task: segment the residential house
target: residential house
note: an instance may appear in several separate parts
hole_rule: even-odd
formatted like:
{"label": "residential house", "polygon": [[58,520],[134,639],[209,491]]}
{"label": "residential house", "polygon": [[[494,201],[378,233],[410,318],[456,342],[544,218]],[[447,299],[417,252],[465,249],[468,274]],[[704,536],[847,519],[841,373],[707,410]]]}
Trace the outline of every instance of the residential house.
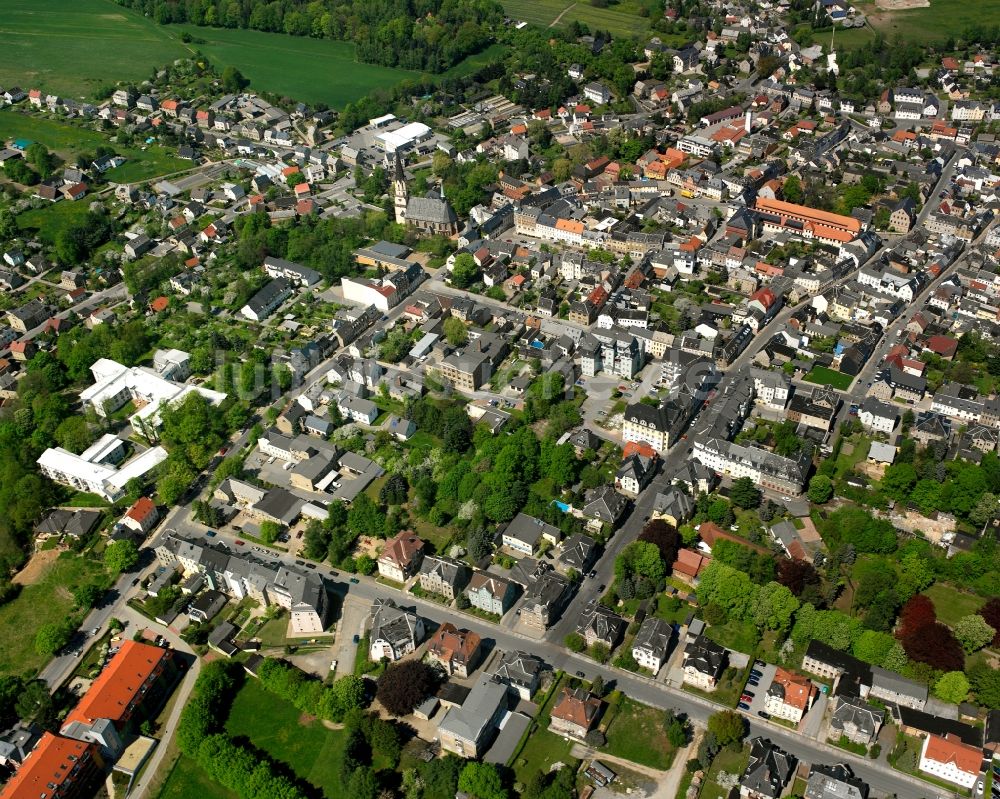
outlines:
{"label": "residential house", "polygon": [[740,796],[744,799],[777,799],[793,775],[797,761],[795,757],[783,751],[769,740],[758,736],[751,741],[750,754],[748,764],[740,780]]}
{"label": "residential house", "polygon": [[453,601],[469,581],[470,571],[465,563],[447,557],[434,555],[425,555],[420,566],[418,576],[420,586],[423,590],[440,595]]}
{"label": "residential house", "polygon": [[376,662],[384,658],[393,662],[414,651],[416,647],[424,638],[425,630],[423,619],[414,613],[397,607],[392,599],[375,599],[372,609],[369,658]]}
{"label": "residential house", "polygon": [[506,548],[529,557],[535,557],[539,553],[544,541],[553,546],[559,543],[561,539],[561,533],[559,529],[527,514],[519,513],[507,526],[503,531],[501,536],[502,546]]}
{"label": "residential house", "polygon": [[466,595],[472,606],[479,609],[498,616],[503,616],[514,604],[517,594],[517,587],[513,582],[486,572],[478,572],[473,573],[466,591]]}
{"label": "residential house", "polygon": [[831,737],[838,738],[844,736],[853,743],[867,746],[874,741],[884,721],[885,711],[877,708],[857,697],[837,695],[836,706],[830,721]]}
{"label": "residential house", "polygon": [[698,635],[694,640],[686,645],[683,660],[683,682],[704,691],[711,692],[715,690],[728,662],[727,652],[723,647],[703,635]]}
{"label": "residential house", "polygon": [[388,579],[400,583],[404,583],[418,571],[424,555],[425,542],[410,531],[402,530],[393,538],[388,541],[379,556],[377,563],[379,574]]}
{"label": "residential house", "polygon": [[481,757],[491,743],[500,721],[508,709],[507,686],[483,676],[468,694],[460,708],[449,708],[438,726],[438,739],[443,749],[467,758]]}
{"label": "residential house", "polygon": [[808,678],[780,667],[776,670],[773,680],[767,691],[764,702],[765,710],[773,716],[787,720],[797,724],[802,718],[818,694],[818,689]]}
{"label": "residential house", "polygon": [[607,485],[588,490],[585,494],[585,503],[581,513],[586,517],[614,527],[623,517],[628,506],[628,499],[620,493],[616,492],[612,486]]}
{"label": "residential house", "polygon": [[587,733],[595,727],[603,710],[604,702],[581,687],[573,689],[567,686],[562,688],[559,696],[551,711],[549,728],[553,733],[581,740],[585,739]]}
{"label": "residential house", "polygon": [[864,427],[870,430],[890,434],[895,427],[898,417],[898,411],[893,407],[880,401],[874,397],[867,397],[860,407],[857,417]]}
{"label": "residential house", "polygon": [[43,796],[55,799],[82,799],[92,796],[104,779],[104,762],[99,747],[94,743],[45,732],[24,762],[9,779],[0,795],[5,799],[37,799]]}
{"label": "residential house", "polygon": [[505,684],[523,700],[529,701],[540,686],[541,674],[549,668],[540,657],[536,655],[517,650],[512,650],[503,653],[493,675],[493,680]]}
{"label": "residential house", "polygon": [[585,574],[591,567],[597,555],[597,543],[593,538],[581,533],[573,533],[563,544],[562,549],[557,560],[557,567],[562,573],[567,574],[572,570],[579,574]]}
{"label": "residential house", "polygon": [[128,510],[122,520],[123,525],[145,536],[155,527],[159,519],[159,513],[156,505],[148,497],[140,497]]}
{"label": "residential house", "polygon": [[922,710],[926,704],[928,695],[927,687],[877,666],[872,666],[872,683],[869,695],[873,698]]}
{"label": "residential house", "polygon": [[983,759],[982,748],[963,743],[954,733],[943,736],[929,734],[922,743],[918,767],[922,772],[958,785],[967,790],[972,788],[979,777]]}
{"label": "residential house", "polygon": [[588,647],[601,643],[610,650],[616,646],[623,636],[628,625],[624,618],[605,606],[598,604],[590,604],[581,614],[578,622],[577,633],[581,635]]}
{"label": "residential house", "polygon": [[835,765],[814,764],[809,773],[804,799],[868,799],[868,787],[866,783],[855,777],[850,767],[842,762]]}
{"label": "residential house", "polygon": [[666,661],[674,631],[672,626],[664,620],[650,615],[644,619],[632,643],[632,655],[641,667],[650,670],[655,676]]}
{"label": "residential house", "polygon": [[543,630],[548,628],[558,618],[569,598],[572,586],[566,578],[550,569],[546,569],[541,572],[528,587],[521,608],[521,620],[530,626]]}
{"label": "residential house", "polygon": [[430,660],[440,665],[448,675],[466,678],[476,669],[481,656],[481,637],[472,631],[457,628],[449,622],[443,623],[428,641],[427,648],[427,655]]}

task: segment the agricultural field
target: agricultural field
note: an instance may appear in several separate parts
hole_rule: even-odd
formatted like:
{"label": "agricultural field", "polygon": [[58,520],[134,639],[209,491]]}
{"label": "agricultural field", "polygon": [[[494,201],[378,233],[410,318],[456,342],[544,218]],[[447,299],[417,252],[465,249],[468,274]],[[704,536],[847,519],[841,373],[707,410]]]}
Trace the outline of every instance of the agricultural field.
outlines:
{"label": "agricultural field", "polygon": [[[123,81],[140,81],[149,77],[153,70],[200,51],[217,67],[236,66],[251,80],[251,88],[285,95],[311,103],[322,102],[337,108],[376,89],[391,87],[414,73],[354,61],[354,44],[245,30],[214,29],[191,26],[162,26],[109,0],[7,0],[2,30],[5,46],[0,53],[0,85],[34,87],[76,98],[92,97],[98,89]],[[180,40],[184,31],[195,39],[188,45]],[[483,54],[471,58],[481,65]],[[454,68],[462,71],[464,63]]]}
{"label": "agricultural field", "polygon": [[329,799],[339,799],[343,792],[339,771],[340,753],[347,736],[343,730],[330,730],[319,720],[305,716],[289,703],[269,693],[254,680],[248,679],[240,690],[233,704],[226,726],[228,733],[235,737],[243,737],[278,761],[287,765],[298,777],[315,786]]}
{"label": "agricultural field", "polygon": [[106,179],[111,182],[138,182],[167,174],[190,169],[191,163],[178,158],[165,148],[155,144],[144,147],[126,147],[113,143],[108,137],[97,131],[77,124],[13,110],[0,111],[0,140],[25,139],[43,144],[68,162],[82,152],[92,153],[99,146],[109,146],[127,159],[126,163],[105,173]]}
{"label": "agricultural field", "polygon": [[0,51],[0,86],[18,85],[26,89],[34,86],[75,98],[91,97],[98,88],[120,80],[135,81],[147,78],[153,69],[191,54],[179,40],[179,32],[157,26],[150,20],[126,10],[107,0],[5,0],[2,28],[4,46]]}
{"label": "agricultural field", "polygon": [[272,92],[310,103],[325,103],[332,107],[339,107],[356,100],[376,89],[390,88],[408,77],[416,77],[417,73],[355,61],[353,43],[276,34],[250,30],[218,29],[183,25],[167,28],[174,36],[187,31],[194,39],[193,47],[205,54],[215,67],[234,66],[250,80],[250,89]]}
{"label": "agricultural field", "polygon": [[36,673],[49,658],[35,652],[35,632],[44,625],[65,620],[74,606],[71,590],[86,583],[103,572],[103,565],[75,554],[51,551],[38,554],[17,581],[25,583],[19,595],[12,601],[0,606],[0,675]]}
{"label": "agricultural field", "polygon": [[972,4],[966,0],[931,0],[928,7],[903,10],[884,11],[874,2],[865,2],[858,5],[866,13],[869,23],[891,41],[897,38],[918,43],[940,42],[949,36],[961,36],[970,27],[992,24],[1000,17],[1000,0],[980,0]]}
{"label": "agricultural field", "polygon": [[595,7],[585,0],[581,3],[570,0],[502,0],[504,8],[513,18],[544,27],[565,25],[576,19],[593,29],[605,30],[620,36],[647,35],[649,31],[649,19],[639,15],[639,4],[629,0],[604,8]]}

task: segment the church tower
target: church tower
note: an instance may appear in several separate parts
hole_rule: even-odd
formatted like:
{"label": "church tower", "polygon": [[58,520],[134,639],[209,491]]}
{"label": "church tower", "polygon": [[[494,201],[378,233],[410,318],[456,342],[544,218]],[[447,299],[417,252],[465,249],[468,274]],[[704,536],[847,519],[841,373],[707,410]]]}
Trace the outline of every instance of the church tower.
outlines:
{"label": "church tower", "polygon": [[397,150],[394,154],[394,169],[393,173],[392,186],[396,223],[405,224],[406,220],[406,211],[408,200],[408,191],[402,162]]}

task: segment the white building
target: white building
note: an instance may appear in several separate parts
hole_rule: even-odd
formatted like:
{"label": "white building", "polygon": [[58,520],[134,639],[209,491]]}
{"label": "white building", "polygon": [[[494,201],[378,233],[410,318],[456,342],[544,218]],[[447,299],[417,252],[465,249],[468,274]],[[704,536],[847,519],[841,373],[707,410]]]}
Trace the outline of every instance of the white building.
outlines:
{"label": "white building", "polygon": [[929,733],[922,743],[919,765],[919,770],[967,789],[971,789],[979,776],[983,753],[981,749],[964,743],[954,734],[949,734],[943,737]]}
{"label": "white building", "polygon": [[108,433],[78,456],[62,448],[49,448],[42,453],[37,462],[42,474],[59,483],[87,492],[96,494],[109,501],[117,501],[124,493],[125,485],[133,478],[143,476],[168,458],[166,450],[159,446],[149,448],[120,466],[114,464],[115,453],[120,452],[121,440]]}
{"label": "white building", "polygon": [[128,367],[109,359],[101,358],[90,367],[96,382],[80,394],[81,403],[90,407],[100,416],[106,417],[131,401],[139,408],[130,418],[130,424],[136,433],[152,438],[161,423],[159,413],[162,403],[174,405],[182,401],[191,393],[198,393],[214,406],[219,406],[226,398],[227,394],[195,386],[187,386],[164,377],[152,369],[144,367]]}

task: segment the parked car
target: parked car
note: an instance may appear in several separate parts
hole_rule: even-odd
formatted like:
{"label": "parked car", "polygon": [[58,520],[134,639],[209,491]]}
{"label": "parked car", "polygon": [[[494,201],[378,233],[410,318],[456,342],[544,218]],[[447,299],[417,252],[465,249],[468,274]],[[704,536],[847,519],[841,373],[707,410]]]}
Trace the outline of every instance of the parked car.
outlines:
{"label": "parked car", "polygon": [[208,530],[206,533],[206,536],[211,538],[216,536],[216,532],[212,530]]}
{"label": "parked car", "polygon": [[359,584],[359,580],[356,578],[352,578],[354,577],[350,578],[350,583],[355,584]]}
{"label": "parked car", "polygon": [[355,645],[359,644],[360,639],[358,634],[353,635],[353,642]]}
{"label": "parked car", "polygon": [[740,702],[737,707],[742,710],[749,710],[750,708],[748,704],[744,702]]}
{"label": "parked car", "polygon": [[237,540],[234,542],[236,546],[244,546],[245,544],[245,542],[241,540]]}
{"label": "parked car", "polygon": [[759,710],[761,711],[758,711],[758,716],[765,719],[770,719],[770,714],[763,710]]}

